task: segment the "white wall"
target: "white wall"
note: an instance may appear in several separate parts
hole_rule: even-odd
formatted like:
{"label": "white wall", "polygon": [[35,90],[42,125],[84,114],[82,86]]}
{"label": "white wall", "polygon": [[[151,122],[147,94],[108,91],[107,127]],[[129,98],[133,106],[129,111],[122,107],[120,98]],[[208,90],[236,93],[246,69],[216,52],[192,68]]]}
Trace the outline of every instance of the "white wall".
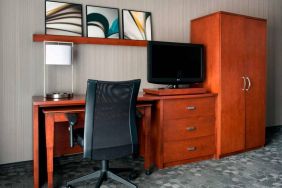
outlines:
{"label": "white wall", "polygon": [[[42,95],[43,87],[43,49],[42,43],[32,43],[32,33],[44,33],[44,0],[0,0],[0,111],[0,164],[28,160],[32,160],[32,102],[31,97],[35,95]],[[95,5],[148,11],[152,12],[153,24],[153,39],[166,41],[189,42],[190,29],[190,20],[197,17],[221,10],[268,19],[268,62],[267,125],[273,125],[282,124],[282,99],[282,85],[280,84],[282,68],[282,27],[282,0],[276,0],[155,0],[63,0],[67,2],[80,3],[84,5]],[[119,80],[135,78],[142,78],[142,87],[153,87],[146,80],[146,48],[139,47],[106,46],[100,45],[76,45],[77,54],[76,63],[75,89],[76,93],[84,93],[87,78],[114,80]],[[60,69],[54,73],[58,87],[63,86]]]}

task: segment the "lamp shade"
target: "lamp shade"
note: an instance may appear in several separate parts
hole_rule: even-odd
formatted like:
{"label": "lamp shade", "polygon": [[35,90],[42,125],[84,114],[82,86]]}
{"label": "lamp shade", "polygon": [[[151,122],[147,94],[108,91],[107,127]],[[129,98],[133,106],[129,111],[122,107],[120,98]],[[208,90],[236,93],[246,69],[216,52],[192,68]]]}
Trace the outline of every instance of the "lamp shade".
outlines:
{"label": "lamp shade", "polygon": [[72,43],[62,43],[50,42],[46,42],[45,45],[45,64],[50,65],[71,65],[72,63]]}

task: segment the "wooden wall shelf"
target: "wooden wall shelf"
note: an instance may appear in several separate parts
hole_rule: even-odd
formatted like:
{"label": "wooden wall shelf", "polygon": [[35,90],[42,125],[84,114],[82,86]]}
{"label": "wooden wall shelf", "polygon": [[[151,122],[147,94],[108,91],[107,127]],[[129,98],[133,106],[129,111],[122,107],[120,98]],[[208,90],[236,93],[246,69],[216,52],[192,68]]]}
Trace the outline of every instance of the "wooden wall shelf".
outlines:
{"label": "wooden wall shelf", "polygon": [[33,34],[33,40],[34,42],[53,41],[72,42],[76,43],[77,44],[93,44],[108,45],[112,45],[131,46],[135,46],[146,47],[147,45],[147,41],[139,40],[135,40],[115,39],[111,39],[99,38],[81,37],[73,36],[53,35],[37,34]]}

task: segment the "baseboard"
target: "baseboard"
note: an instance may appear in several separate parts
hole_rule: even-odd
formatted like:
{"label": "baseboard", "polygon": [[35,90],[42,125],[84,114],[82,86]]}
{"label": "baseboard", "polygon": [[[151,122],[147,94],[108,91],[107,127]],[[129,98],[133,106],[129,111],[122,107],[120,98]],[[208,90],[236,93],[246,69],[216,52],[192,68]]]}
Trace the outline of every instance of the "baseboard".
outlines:
{"label": "baseboard", "polygon": [[28,160],[26,161],[13,162],[11,163],[0,164],[0,168],[10,167],[13,166],[17,166],[28,165],[30,162],[30,165],[33,165],[33,160]]}
{"label": "baseboard", "polygon": [[275,128],[279,127],[282,128],[282,125],[269,125],[271,126],[266,126],[266,128]]}

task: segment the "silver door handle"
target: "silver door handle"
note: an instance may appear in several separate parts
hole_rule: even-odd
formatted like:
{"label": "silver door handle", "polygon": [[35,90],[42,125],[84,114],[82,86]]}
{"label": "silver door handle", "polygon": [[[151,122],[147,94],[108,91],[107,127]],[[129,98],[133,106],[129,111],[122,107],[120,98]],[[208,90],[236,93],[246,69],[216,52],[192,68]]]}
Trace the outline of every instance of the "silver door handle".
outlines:
{"label": "silver door handle", "polygon": [[244,81],[244,85],[242,89],[244,91],[246,88],[246,77],[244,76],[242,77],[241,77]]}
{"label": "silver door handle", "polygon": [[250,89],[251,85],[251,81],[249,77],[246,77],[246,78],[248,81],[248,88],[245,90],[248,91]]}
{"label": "silver door handle", "polygon": [[196,151],[197,148],[194,146],[193,147],[189,147],[188,146],[187,151]]}
{"label": "silver door handle", "polygon": [[197,108],[194,106],[187,106],[186,109],[189,110],[195,110]]}
{"label": "silver door handle", "polygon": [[196,127],[187,127],[186,130],[189,131],[195,131],[196,129]]}

